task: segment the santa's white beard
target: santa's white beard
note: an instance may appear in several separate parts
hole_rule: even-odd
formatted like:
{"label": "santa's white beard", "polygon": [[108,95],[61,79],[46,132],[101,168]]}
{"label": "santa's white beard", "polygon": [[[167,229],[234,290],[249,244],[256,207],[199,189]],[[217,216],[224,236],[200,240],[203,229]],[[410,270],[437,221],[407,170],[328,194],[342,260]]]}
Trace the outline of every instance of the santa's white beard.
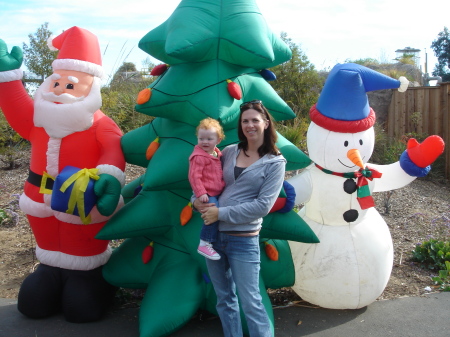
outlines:
{"label": "santa's white beard", "polygon": [[38,127],[43,127],[49,136],[56,138],[62,138],[72,133],[89,129],[93,123],[93,115],[102,105],[100,90],[101,79],[94,76],[94,79],[91,90],[88,96],[84,98],[78,98],[64,93],[59,101],[63,104],[55,104],[55,100],[49,92],[49,88],[52,80],[48,77],[37,90],[34,97],[34,125]]}

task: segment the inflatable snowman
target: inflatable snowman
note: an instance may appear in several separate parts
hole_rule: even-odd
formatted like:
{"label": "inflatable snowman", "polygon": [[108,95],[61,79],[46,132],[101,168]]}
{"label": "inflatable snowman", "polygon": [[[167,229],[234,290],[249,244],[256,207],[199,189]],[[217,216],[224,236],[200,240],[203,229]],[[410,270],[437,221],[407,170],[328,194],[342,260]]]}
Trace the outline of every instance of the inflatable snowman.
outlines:
{"label": "inflatable snowman", "polygon": [[296,271],[296,280],[293,288],[304,300],[322,307],[336,309],[354,309],[363,307],[373,302],[383,291],[389,279],[393,262],[393,246],[389,230],[384,220],[374,207],[372,193],[391,190],[403,187],[418,177],[426,175],[430,169],[430,165],[443,151],[444,143],[439,136],[431,136],[421,144],[411,138],[399,161],[389,165],[377,165],[367,163],[373,152],[375,137],[374,133],[375,113],[369,106],[366,91],[397,88],[404,92],[409,84],[406,78],[393,79],[360,65],[348,63],[336,65],[330,73],[317,103],[310,110],[311,123],[307,133],[307,145],[310,158],[314,162],[298,175],[288,180],[296,189],[296,204],[305,203],[299,213],[314,231],[320,240],[319,244],[290,243]]}

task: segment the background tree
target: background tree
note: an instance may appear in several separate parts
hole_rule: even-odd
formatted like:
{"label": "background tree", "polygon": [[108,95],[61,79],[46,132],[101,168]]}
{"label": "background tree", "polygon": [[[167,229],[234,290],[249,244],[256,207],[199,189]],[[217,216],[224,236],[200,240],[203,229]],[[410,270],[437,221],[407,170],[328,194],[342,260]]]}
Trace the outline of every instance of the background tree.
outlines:
{"label": "background tree", "polygon": [[370,58],[362,58],[360,59],[354,59],[356,60],[347,59],[346,58],[345,63],[353,63],[361,65],[368,67],[376,65],[374,66],[376,66],[380,65],[380,61],[376,60],[378,59]]}
{"label": "background tree", "polygon": [[143,69],[143,75],[149,75],[151,70],[152,69],[156,66],[152,61],[150,58],[151,57],[147,57],[141,62]]}
{"label": "background tree", "polygon": [[291,108],[296,115],[296,118],[279,123],[279,132],[291,142],[304,151],[306,150],[306,134],[309,124],[309,111],[312,105],[316,103],[324,82],[325,78],[317,72],[314,65],[310,63],[307,57],[302,51],[299,46],[292,42],[285,32],[281,32],[281,38],[288,46],[292,53],[292,58],[286,62],[271,68],[277,78],[275,81],[269,82],[275,90]]}
{"label": "background tree", "polygon": [[23,43],[24,62],[29,71],[41,77],[42,81],[47,77],[53,73],[52,64],[57,55],[58,51],[51,51],[47,45],[47,41],[50,36],[52,36],[52,32],[48,28],[48,22],[46,22],[37,29],[36,33],[28,35],[30,42],[29,46],[25,43]]}
{"label": "background tree", "polygon": [[314,65],[310,63],[307,57],[302,51],[299,46],[293,43],[284,31],[281,35],[281,39],[288,45],[292,52],[292,58],[288,61],[270,69],[278,76],[276,81],[269,82],[276,91],[291,108],[295,113],[297,117],[307,117],[311,107],[317,100],[323,85],[323,80],[316,70]]}
{"label": "background tree", "polygon": [[142,75],[141,73],[137,71],[136,66],[133,62],[123,62],[123,63],[115,73],[111,81],[110,85],[111,87],[115,87],[119,86],[124,82],[140,82],[142,79]]}
{"label": "background tree", "polygon": [[109,85],[101,88],[102,98],[102,111],[116,122],[124,133],[140,127],[151,121],[153,117],[140,114],[135,111],[136,97],[140,91],[154,81],[154,78],[138,71],[135,64],[131,62],[123,62],[114,75]]}
{"label": "background tree", "polygon": [[119,68],[117,72],[135,72],[137,71],[136,66],[133,62],[123,62],[123,63]]}
{"label": "background tree", "polygon": [[28,141],[24,140],[18,133],[11,128],[6,119],[2,111],[0,109],[0,169],[13,169],[19,167],[17,160],[21,157],[22,153],[21,150],[25,149],[28,145]]}
{"label": "background tree", "polygon": [[433,76],[441,76],[443,81],[446,82],[450,81],[450,33],[447,27],[444,27],[444,30],[439,33],[437,39],[432,42],[431,47],[434,51],[435,55],[438,59],[438,64],[436,64],[433,72]]}

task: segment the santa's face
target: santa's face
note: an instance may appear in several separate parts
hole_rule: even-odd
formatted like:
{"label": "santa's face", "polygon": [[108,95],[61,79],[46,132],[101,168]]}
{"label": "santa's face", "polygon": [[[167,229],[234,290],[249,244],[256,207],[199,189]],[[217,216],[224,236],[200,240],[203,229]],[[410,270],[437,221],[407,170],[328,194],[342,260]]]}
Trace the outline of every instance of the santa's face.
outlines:
{"label": "santa's face", "polygon": [[55,70],[54,74],[51,77],[52,81],[48,92],[54,93],[58,97],[62,96],[66,94],[79,98],[88,96],[91,89],[94,78],[95,77],[91,75],[86,73],[76,71],[62,70]]}
{"label": "santa's face", "polygon": [[326,169],[336,172],[354,172],[360,169],[349,157],[349,150],[357,150],[361,158],[364,165],[367,163],[373,152],[375,139],[373,127],[365,131],[353,133],[342,133],[334,132],[324,129],[311,121],[307,135],[308,153],[312,161]]}
{"label": "santa's face", "polygon": [[51,137],[62,138],[72,133],[85,130],[92,126],[93,120],[93,115],[102,105],[100,90],[101,79],[88,74],[76,71],[57,70],[37,89],[34,99],[35,105],[34,124],[39,127],[43,127]]}

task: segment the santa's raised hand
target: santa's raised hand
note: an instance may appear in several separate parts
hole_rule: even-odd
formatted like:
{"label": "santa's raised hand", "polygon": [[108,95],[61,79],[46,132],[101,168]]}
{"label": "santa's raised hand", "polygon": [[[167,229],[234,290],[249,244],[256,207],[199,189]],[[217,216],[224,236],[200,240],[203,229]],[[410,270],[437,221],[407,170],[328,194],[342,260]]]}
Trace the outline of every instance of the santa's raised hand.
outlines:
{"label": "santa's raised hand", "polygon": [[11,53],[8,53],[8,49],[6,43],[0,38],[0,72],[18,69],[22,66],[23,56],[22,50],[18,46],[14,46],[11,51]]}

